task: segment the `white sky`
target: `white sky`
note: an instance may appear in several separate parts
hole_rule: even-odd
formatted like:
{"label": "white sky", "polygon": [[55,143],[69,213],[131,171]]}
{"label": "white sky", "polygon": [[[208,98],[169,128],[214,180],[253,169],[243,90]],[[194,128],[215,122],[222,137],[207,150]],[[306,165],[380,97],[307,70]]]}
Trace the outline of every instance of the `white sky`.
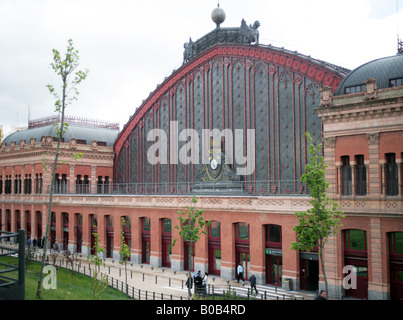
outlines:
{"label": "white sky", "polygon": [[[118,122],[122,128],[142,102],[165,78],[182,65],[184,44],[191,36],[194,41],[216,28],[211,19],[211,12],[218,5],[216,0],[0,0],[0,122],[6,134],[10,133],[11,127],[27,125],[29,108],[31,120],[53,115],[54,109],[54,100],[46,87],[47,83],[59,87],[60,81],[49,66],[52,61],[52,48],[64,53],[68,39],[73,39],[75,48],[80,51],[80,69],[90,69],[89,77],[79,86],[80,96],[65,112],[69,115]],[[371,60],[397,54],[397,35],[400,29],[403,38],[403,0],[247,0],[220,0],[220,7],[226,11],[226,19],[221,27],[239,27],[243,17],[250,25],[256,20],[260,21],[260,43],[282,47],[347,68],[353,69]]]}

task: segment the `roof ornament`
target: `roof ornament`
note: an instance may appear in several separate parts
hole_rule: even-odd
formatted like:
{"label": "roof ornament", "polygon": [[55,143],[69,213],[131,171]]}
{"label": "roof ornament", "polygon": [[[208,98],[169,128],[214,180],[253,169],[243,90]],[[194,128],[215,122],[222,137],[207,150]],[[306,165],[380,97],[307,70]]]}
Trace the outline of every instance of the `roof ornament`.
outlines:
{"label": "roof ornament", "polygon": [[185,63],[189,61],[194,55],[194,50],[193,46],[194,42],[192,40],[190,36],[189,38],[189,42],[184,43],[184,47],[185,49],[183,55],[183,63]]}
{"label": "roof ornament", "polygon": [[219,28],[220,28],[220,24],[224,22],[226,17],[225,11],[221,8],[220,9],[219,2],[218,3],[217,8],[214,9],[211,14],[211,17],[214,23],[216,23],[216,27]]}
{"label": "roof ornament", "polygon": [[249,43],[253,43],[254,42],[257,44],[259,44],[259,31],[257,30],[260,26],[260,22],[259,21],[255,21],[253,25],[247,26],[246,21],[243,19],[242,18],[241,25],[241,31],[244,36],[248,39]]}

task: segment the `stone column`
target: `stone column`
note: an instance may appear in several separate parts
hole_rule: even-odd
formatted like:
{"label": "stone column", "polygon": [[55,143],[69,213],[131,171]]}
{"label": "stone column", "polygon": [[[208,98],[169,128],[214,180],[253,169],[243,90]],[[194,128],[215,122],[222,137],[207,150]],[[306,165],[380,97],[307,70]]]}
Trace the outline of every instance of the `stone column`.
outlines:
{"label": "stone column", "polygon": [[[382,262],[382,243],[381,222],[381,218],[372,218],[370,224],[371,227],[369,252],[368,263],[368,300],[388,300],[388,287],[387,278],[383,282],[383,277],[388,274],[388,264]],[[385,244],[384,248],[388,247]]]}
{"label": "stone column", "polygon": [[368,133],[367,135],[369,147],[369,155],[368,174],[369,180],[367,181],[368,187],[367,191],[368,195],[378,195],[382,193],[382,185],[380,185],[381,177],[380,178],[379,159],[379,131],[374,133]]}
{"label": "stone column", "polygon": [[159,217],[154,217],[152,216],[150,217],[151,221],[151,233],[150,254],[150,266],[158,267],[162,265],[162,245],[161,240],[162,242],[161,235],[161,221]]}
{"label": "stone column", "polygon": [[222,277],[228,280],[235,279],[236,274],[235,273],[235,267],[236,269],[235,260],[235,227],[233,223],[228,221],[227,223],[221,223],[222,232],[221,237],[221,248],[222,248],[221,252],[222,256],[221,269],[221,277]]}
{"label": "stone column", "polygon": [[266,259],[265,250],[264,230],[261,223],[253,222],[249,223],[250,229],[250,273],[249,278],[253,273],[255,276],[258,284],[262,284],[266,282],[265,257]]}

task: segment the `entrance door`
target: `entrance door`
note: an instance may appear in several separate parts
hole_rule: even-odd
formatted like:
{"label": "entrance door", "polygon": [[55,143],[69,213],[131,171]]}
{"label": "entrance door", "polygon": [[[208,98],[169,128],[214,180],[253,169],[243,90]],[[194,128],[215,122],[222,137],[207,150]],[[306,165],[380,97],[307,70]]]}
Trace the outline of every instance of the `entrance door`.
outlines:
{"label": "entrance door", "polygon": [[150,262],[150,239],[145,237],[143,237],[142,244],[142,263],[149,264]]}
{"label": "entrance door", "polygon": [[171,239],[164,239],[163,237],[162,250],[162,266],[170,268],[171,266],[171,258],[172,250],[171,243]]}
{"label": "entrance door", "polygon": [[76,225],[75,227],[76,245],[76,251],[77,253],[81,253],[82,251],[81,246],[82,248],[82,226]]}
{"label": "entrance door", "polygon": [[106,228],[107,232],[106,234],[107,238],[106,240],[107,240],[106,254],[108,258],[112,258],[113,256],[113,246],[114,242],[113,235],[113,229],[111,228]]}
{"label": "entrance door", "polygon": [[314,291],[318,290],[319,272],[319,264],[318,260],[301,258],[300,261],[300,286],[301,290]]}
{"label": "entrance door", "polygon": [[[243,268],[243,276],[244,280],[249,280],[250,270],[250,258],[249,247],[246,252],[246,250],[241,250],[244,248],[237,248],[236,263],[236,269],[240,263]],[[236,275],[237,277],[237,272]]]}
{"label": "entrance door", "polygon": [[390,271],[391,277],[391,300],[403,300],[403,265],[392,265],[391,263],[391,273]]}
{"label": "entrance door", "polygon": [[266,283],[275,285],[280,286],[281,286],[282,266],[282,256],[268,255],[267,253],[266,258]]}
{"label": "entrance door", "polygon": [[209,250],[209,274],[220,276],[221,264],[221,251],[220,246],[216,246],[218,247],[210,247]]}
{"label": "entrance door", "polygon": [[346,259],[346,265],[352,265],[353,267],[353,274],[356,275],[357,287],[356,289],[353,288],[345,290],[345,292],[346,296],[353,297],[359,299],[367,299],[368,297],[368,274],[367,263],[366,261],[362,261],[354,260],[356,261]]}

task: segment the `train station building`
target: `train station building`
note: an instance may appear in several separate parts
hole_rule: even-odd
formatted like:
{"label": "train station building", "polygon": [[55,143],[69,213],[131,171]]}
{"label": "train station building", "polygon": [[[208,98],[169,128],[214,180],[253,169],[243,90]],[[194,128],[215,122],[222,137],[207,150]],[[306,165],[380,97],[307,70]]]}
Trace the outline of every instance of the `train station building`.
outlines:
{"label": "train station building", "polygon": [[[254,273],[259,283],[282,286],[287,281],[296,290],[316,291],[324,284],[317,252],[298,252],[289,248],[297,238],[293,228],[299,222],[294,212],[307,210],[310,206],[309,189],[300,181],[308,160],[308,142],[304,133],[309,132],[316,144],[323,143],[329,195],[338,202],[345,215],[340,232],[329,239],[324,254],[329,286],[329,296],[365,299],[403,299],[403,53],[367,62],[352,71],[293,51],[259,43],[259,22],[251,24],[241,21],[239,27],[225,28],[220,26],[223,20],[222,12],[215,10],[212,16],[217,27],[199,39],[185,43],[183,64],[160,84],[141,104],[121,130],[117,124],[70,117],[68,130],[62,142],[61,162],[57,169],[51,220],[50,240],[52,247],[88,255],[94,242],[93,232],[99,234],[101,244],[106,250],[105,258],[119,259],[122,217],[126,222],[122,233],[131,250],[131,262],[181,270],[198,270],[229,279],[235,279],[238,263],[244,266],[246,280]],[[25,228],[29,237],[38,239],[44,236],[48,211],[52,161],[56,151],[53,126],[60,119],[52,117],[30,122],[29,128],[6,137],[0,148],[0,223],[2,230],[11,231]],[[192,204],[193,194],[199,199],[196,206],[204,209],[204,219],[212,221],[207,231],[195,245],[182,241],[175,226],[179,223],[177,212]],[[344,289],[343,283],[345,265],[353,266],[357,279],[357,289]],[[73,160],[73,153],[83,153],[82,159]],[[193,260],[186,259],[190,250]],[[174,238],[178,242],[171,247]]]}

